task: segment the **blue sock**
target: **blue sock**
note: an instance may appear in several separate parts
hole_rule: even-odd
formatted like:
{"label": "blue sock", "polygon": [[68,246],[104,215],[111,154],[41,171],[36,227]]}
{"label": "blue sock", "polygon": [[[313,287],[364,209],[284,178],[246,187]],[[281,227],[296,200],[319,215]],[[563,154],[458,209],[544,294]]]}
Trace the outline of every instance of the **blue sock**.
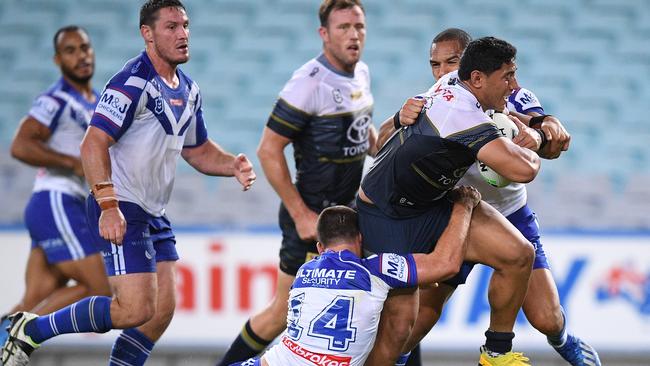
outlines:
{"label": "blue sock", "polygon": [[67,307],[50,314],[38,317],[29,322],[25,326],[25,333],[35,342],[39,344],[51,338],[60,334],[96,332],[94,333],[104,333],[112,329],[112,323],[110,313],[111,298],[104,296],[93,296],[81,300]]}
{"label": "blue sock", "polygon": [[109,366],[142,366],[149,356],[151,351],[156,344],[141,332],[135,328],[130,328],[123,331],[114,343],[110,357]]}
{"label": "blue sock", "polygon": [[411,353],[412,352],[407,352],[409,353],[402,354],[398,359],[395,365],[396,366],[405,366]]}

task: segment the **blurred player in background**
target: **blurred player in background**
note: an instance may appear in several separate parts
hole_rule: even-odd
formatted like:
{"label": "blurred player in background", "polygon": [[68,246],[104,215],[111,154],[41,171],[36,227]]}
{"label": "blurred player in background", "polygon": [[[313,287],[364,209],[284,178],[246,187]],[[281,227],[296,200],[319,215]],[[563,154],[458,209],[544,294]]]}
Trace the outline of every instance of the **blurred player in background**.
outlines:
{"label": "blurred player in background", "polygon": [[[427,254],[407,254],[403,255],[383,253],[362,259],[361,235],[359,231],[357,214],[353,209],[343,206],[328,207],[318,217],[318,257],[302,266],[299,270],[290,292],[290,310],[287,316],[288,326],[279,343],[267,351],[260,361],[254,359],[234,365],[248,365],[256,363],[265,366],[300,365],[363,365],[373,345],[383,303],[390,289],[428,285],[451,277],[458,272],[464,256],[466,247],[465,243],[473,211],[480,201],[480,194],[472,187],[460,187],[450,194],[455,202],[449,224],[440,238],[434,252]],[[395,364],[385,359],[383,363],[372,363],[373,366],[391,366]]]}
{"label": "blurred player in background", "polygon": [[[501,107],[514,88],[510,82],[514,80],[516,48],[504,41],[489,36],[471,43],[463,55],[459,75],[422,95],[426,102],[426,112],[420,114],[416,123],[393,134],[380,151],[373,166],[362,182],[358,203],[361,230],[366,248],[374,252],[427,253],[433,250],[436,240],[447,225],[451,205],[445,197],[477,158],[511,181],[527,182],[534,179],[540,167],[539,158],[535,152],[519,147],[500,134],[485,111]],[[501,215],[489,205],[481,204],[475,209],[467,246],[466,260],[485,264],[495,269],[490,284],[488,298],[491,310],[490,323],[479,361],[480,365],[527,365],[525,357],[512,351],[513,328],[519,308],[524,301],[534,255],[532,245]],[[417,292],[401,292],[391,293],[383,309],[379,335],[368,363],[386,359],[397,359],[407,340],[417,315],[418,303]],[[421,288],[420,292],[422,312],[431,306],[427,301],[433,288]],[[460,273],[446,282],[453,283],[464,274]]]}
{"label": "blurred player in background", "polygon": [[[32,248],[29,255],[25,276],[25,291],[22,299],[8,314],[23,310],[44,315],[90,295],[111,295],[101,255],[95,246],[88,227],[85,211],[85,198],[87,190],[80,158],[79,146],[86,131],[99,96],[91,84],[95,62],[94,51],[87,31],[77,26],[71,25],[59,29],[54,36],[54,61],[61,71],[61,78],[45,92],[36,99],[27,116],[23,119],[11,145],[11,153],[13,157],[25,163],[39,168],[34,185],[33,193],[25,211],[25,221],[32,240]],[[7,338],[8,316],[3,316],[0,326],[0,347]],[[77,283],[71,287],[67,285],[71,278]]]}
{"label": "blurred player in background", "polygon": [[175,304],[175,262],[178,258],[173,230],[164,213],[173,185],[177,160],[180,155],[197,170],[207,175],[234,176],[247,191],[256,179],[250,163],[243,154],[236,157],[226,152],[208,138],[202,113],[200,92],[197,85],[176,66],[189,60],[189,21],[183,4],[177,0],[148,0],[142,7],[140,13],[140,31],[146,45],[145,51],[127,63],[108,83],[100,99],[81,147],[81,159],[93,195],[87,199],[89,220],[97,246],[101,248],[114,297],[98,296],[86,298],[64,309],[42,317],[23,312],[13,315],[9,338],[3,349],[2,358],[5,366],[27,364],[30,353],[46,340],[64,333],[105,332],[111,329],[125,329],[114,343],[109,365],[143,365],[155,344],[172,320]]}
{"label": "blurred player in background", "polygon": [[[483,199],[499,211],[534,245],[536,255],[527,294],[522,308],[531,325],[546,336],[548,341],[559,354],[573,366],[600,365],[600,360],[595,349],[567,331],[566,316],[560,304],[558,292],[540,238],[540,232],[537,219],[534,212],[527,204],[527,194],[525,185],[521,183],[512,183],[502,188],[496,188],[485,182],[474,164],[457,184],[474,186],[481,192]],[[515,84],[513,92],[507,99],[507,110],[534,117],[533,119],[524,119],[532,127],[543,133],[543,140],[540,133],[531,133],[528,127],[520,126],[520,134],[513,141],[521,146],[530,147],[529,141],[538,138],[531,148],[539,151],[540,156],[550,159],[556,158],[570,146],[570,136],[558,119],[547,115],[533,92]],[[458,70],[461,56],[467,45],[471,40],[471,36],[463,30],[452,28],[443,31],[434,37],[430,51],[430,63],[434,78],[439,81],[444,75]],[[425,301],[432,305],[426,312],[421,311],[411,340],[407,345],[408,349],[424,337],[439,318],[445,303],[455,290],[455,286],[443,283],[430,292],[431,297]],[[400,114],[400,122],[407,125],[414,123],[423,106],[423,100],[411,99],[406,104]],[[382,138],[394,131],[393,122],[382,125]],[[473,264],[466,263],[464,273],[462,284],[470,272]],[[540,150],[540,145],[545,141],[544,145]]]}
{"label": "blurred player in background", "polygon": [[[348,205],[352,203],[360,182],[365,158],[368,153],[373,154],[376,143],[376,132],[372,124],[373,98],[370,91],[370,78],[367,65],[360,60],[365,41],[365,18],[363,6],[359,0],[324,0],[319,9],[320,26],[319,33],[323,43],[323,53],[298,69],[282,90],[265,128],[258,150],[258,156],[267,178],[282,200],[279,215],[279,222],[283,237],[275,297],[266,308],[248,320],[219,365],[225,365],[244,360],[261,352],[286,328],[287,303],[289,291],[299,267],[316,255],[316,222],[319,212],[327,207],[339,204]],[[288,144],[293,144],[296,169],[296,183],[292,183],[284,151]]]}

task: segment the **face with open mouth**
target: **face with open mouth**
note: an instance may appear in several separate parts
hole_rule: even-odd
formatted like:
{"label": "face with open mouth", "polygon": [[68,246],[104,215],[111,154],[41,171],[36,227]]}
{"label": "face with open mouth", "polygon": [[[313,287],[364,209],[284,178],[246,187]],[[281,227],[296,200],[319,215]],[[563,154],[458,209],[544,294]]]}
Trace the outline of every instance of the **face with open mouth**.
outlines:
{"label": "face with open mouth", "polygon": [[57,39],[56,47],[55,62],[60,68],[63,75],[68,79],[73,82],[82,84],[88,82],[94,74],[95,58],[94,52],[88,36],[81,28],[73,31],[62,32]]}
{"label": "face with open mouth", "polygon": [[516,64],[513,62],[502,64],[501,68],[493,72],[486,77],[485,100],[481,102],[484,108],[490,109],[501,110],[505,107],[508,98],[512,93],[512,92],[518,85],[515,76],[515,72],[517,68]]}
{"label": "face with open mouth", "polygon": [[328,22],[326,27],[321,27],[319,31],[324,44],[324,52],[329,61],[337,68],[346,72],[353,72],[357,62],[360,60],[365,42],[366,29],[365,26],[365,15],[359,6],[355,6],[350,8],[333,10],[328,17]]}
{"label": "face with open mouth", "polygon": [[182,64],[188,61],[190,56],[189,47],[189,20],[184,9],[175,7],[167,7],[159,10],[158,18],[154,24],[152,31],[154,47],[156,52],[163,60],[172,65]]}

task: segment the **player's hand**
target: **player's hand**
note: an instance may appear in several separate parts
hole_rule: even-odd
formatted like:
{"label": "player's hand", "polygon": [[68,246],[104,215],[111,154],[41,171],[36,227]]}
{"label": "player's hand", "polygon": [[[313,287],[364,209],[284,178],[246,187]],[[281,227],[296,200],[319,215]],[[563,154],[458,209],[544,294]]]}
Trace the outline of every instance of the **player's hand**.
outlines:
{"label": "player's hand", "polygon": [[555,116],[547,116],[540,125],[540,129],[545,133],[547,139],[547,143],[543,150],[543,154],[541,156],[548,159],[554,159],[559,157],[562,151],[568,151],[571,141],[571,137],[562,124]]}
{"label": "player's hand", "polygon": [[480,202],[482,197],[479,191],[473,187],[469,186],[458,186],[451,190],[448,195],[449,199],[454,202],[465,204],[469,207],[473,208],[477,206]]}
{"label": "player's hand", "polygon": [[126,231],[126,220],[118,207],[102,210],[99,220],[99,232],[101,237],[113,243],[120,245],[122,244],[123,238]]}
{"label": "player's hand", "polygon": [[307,208],[303,213],[298,216],[293,218],[298,235],[302,241],[316,240],[317,236],[316,223],[317,225],[318,214],[310,209]]}
{"label": "player's hand", "polygon": [[406,126],[413,125],[416,121],[418,117],[424,106],[425,100],[422,98],[418,98],[414,97],[407,100],[402,107],[399,112],[399,121],[402,126]]}
{"label": "player's hand", "polygon": [[239,182],[243,187],[243,191],[249,190],[255,181],[257,176],[253,170],[252,164],[247,157],[243,154],[238,154],[234,161],[234,175]]}
{"label": "player's hand", "polygon": [[512,115],[507,115],[516,125],[519,131],[517,135],[511,140],[520,147],[527,148],[533,151],[538,151],[541,145],[542,141],[540,134],[520,121],[518,118]]}

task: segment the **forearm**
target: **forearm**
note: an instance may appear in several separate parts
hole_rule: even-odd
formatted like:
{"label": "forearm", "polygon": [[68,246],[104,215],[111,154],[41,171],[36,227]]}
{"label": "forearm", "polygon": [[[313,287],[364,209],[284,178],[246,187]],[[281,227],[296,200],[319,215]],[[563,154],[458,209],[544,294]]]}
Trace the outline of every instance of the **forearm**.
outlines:
{"label": "forearm", "polygon": [[212,140],[208,140],[201,146],[184,150],[183,156],[190,165],[198,171],[204,174],[212,176],[226,176],[230,177],[235,175],[235,168],[234,166],[235,156],[227,152]]}
{"label": "forearm", "polygon": [[109,146],[94,142],[84,139],[81,145],[81,159],[86,179],[91,188],[92,189],[97,183],[110,182],[112,173],[110,156],[108,150]]}
{"label": "forearm", "polygon": [[378,137],[377,135],[377,131],[374,126],[370,126],[369,129],[369,135],[368,142],[369,144],[368,155],[372,157],[375,157],[379,149],[377,145],[377,141]]}
{"label": "forearm", "polygon": [[57,168],[69,170],[74,170],[75,166],[79,163],[79,159],[72,156],[60,153],[52,149],[43,142],[35,140],[30,140],[28,141],[23,140],[19,141],[15,141],[11,147],[11,155],[22,162],[32,166],[38,167]]}
{"label": "forearm", "polygon": [[395,129],[394,124],[393,117],[390,117],[381,124],[377,140],[376,147],[379,150],[396,130]]}
{"label": "forearm", "polygon": [[305,210],[309,210],[292,181],[286,159],[282,151],[260,151],[258,155],[261,165],[267,179],[280,198],[292,217],[296,217],[302,214]]}

